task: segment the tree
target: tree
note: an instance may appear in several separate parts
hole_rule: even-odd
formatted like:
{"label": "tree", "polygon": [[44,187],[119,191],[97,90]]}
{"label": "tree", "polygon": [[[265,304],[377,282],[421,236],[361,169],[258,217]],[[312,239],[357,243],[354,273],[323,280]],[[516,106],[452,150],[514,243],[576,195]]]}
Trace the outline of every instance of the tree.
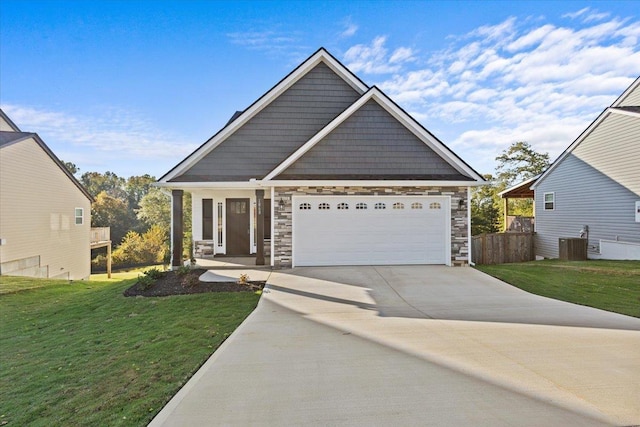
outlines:
{"label": "tree", "polygon": [[[496,182],[494,188],[496,195],[500,192],[518,183],[536,176],[540,174],[550,166],[549,153],[537,153],[528,142],[519,141],[514,143],[495,158],[498,163],[496,167]],[[513,215],[528,216],[533,216],[533,199],[517,199],[515,200],[509,200],[509,213]],[[504,207],[501,202],[499,206],[500,212],[500,228],[503,229],[504,215]]]}
{"label": "tree", "polygon": [[498,184],[504,187],[500,191],[527,179],[531,178],[543,172],[549,165],[549,153],[537,153],[528,142],[519,141],[514,143],[500,155],[495,159],[498,163],[496,169],[496,180]]}
{"label": "tree", "polygon": [[94,227],[111,227],[111,238],[114,245],[119,244],[122,239],[130,228],[130,224],[136,220],[131,218],[131,214],[125,202],[109,195],[104,190],[95,197],[95,201],[92,205],[91,214],[91,225]]}
{"label": "tree", "polygon": [[118,177],[115,173],[107,171],[103,174],[96,172],[87,172],[83,174],[80,179],[83,185],[92,196],[96,197],[101,192],[105,192],[110,196],[125,201],[127,200],[127,194],[125,190],[125,182],[124,178]]}
{"label": "tree", "polygon": [[156,224],[166,230],[170,230],[171,220],[171,197],[157,188],[151,188],[146,195],[142,197],[139,203],[139,207],[136,211],[137,218],[145,223],[149,226]]}
{"label": "tree", "polygon": [[125,185],[125,189],[127,196],[127,201],[130,208],[135,210],[139,208],[142,198],[149,193],[152,183],[155,182],[155,177],[146,174],[141,176],[132,176],[128,178]]}
{"label": "tree", "polygon": [[501,204],[493,183],[493,177],[490,173],[483,176],[490,184],[474,188],[472,192],[471,205],[471,231],[472,235],[476,235],[484,233],[493,233],[499,231],[501,218],[500,213]]}
{"label": "tree", "polygon": [[62,161],[61,159],[61,161],[65,167],[72,175],[76,175],[80,170],[80,169],[78,166],[71,162]]}

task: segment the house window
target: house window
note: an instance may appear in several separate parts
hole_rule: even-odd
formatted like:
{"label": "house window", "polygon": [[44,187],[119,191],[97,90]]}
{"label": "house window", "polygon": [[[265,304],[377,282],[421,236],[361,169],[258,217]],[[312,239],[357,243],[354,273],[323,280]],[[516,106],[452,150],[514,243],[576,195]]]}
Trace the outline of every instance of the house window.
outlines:
{"label": "house window", "polygon": [[321,210],[329,210],[330,208],[330,207],[329,203],[321,203],[318,205],[318,209]]}
{"label": "house window", "polygon": [[84,223],[84,209],[82,208],[75,208],[75,224],[78,225],[83,225]]}
{"label": "house window", "polygon": [[360,202],[362,203],[357,203],[356,205],[356,209],[359,210],[367,209],[367,205],[368,204]]}
{"label": "house window", "polygon": [[551,192],[549,193],[544,193],[544,210],[554,210],[555,208],[555,193]]}
{"label": "house window", "polygon": [[393,209],[404,209],[404,203],[398,202],[397,202],[393,204]]}
{"label": "house window", "polygon": [[386,209],[386,207],[385,203],[379,202],[374,205],[374,209]]}
{"label": "house window", "polygon": [[438,202],[431,202],[429,206],[430,209],[441,209],[441,204]]}
{"label": "house window", "polygon": [[223,244],[223,204],[222,202],[218,202],[217,209],[217,246],[222,248]]}
{"label": "house window", "polygon": [[311,204],[309,203],[302,203],[299,205],[299,209],[302,210],[310,210],[311,208]]}
{"label": "house window", "polygon": [[343,202],[342,202],[337,205],[337,209],[342,210],[347,210],[349,207],[347,203]]}
{"label": "house window", "polygon": [[202,199],[202,239],[207,240],[213,240],[213,199]]}

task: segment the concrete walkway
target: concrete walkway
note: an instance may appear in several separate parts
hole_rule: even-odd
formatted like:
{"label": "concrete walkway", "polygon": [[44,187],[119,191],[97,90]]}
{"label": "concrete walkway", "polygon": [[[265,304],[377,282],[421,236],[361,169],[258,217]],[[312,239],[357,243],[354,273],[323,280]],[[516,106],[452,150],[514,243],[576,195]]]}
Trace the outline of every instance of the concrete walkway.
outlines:
{"label": "concrete walkway", "polygon": [[408,425],[543,426],[640,425],[640,320],[531,295],[469,268],[454,268],[433,266],[305,268],[270,273],[269,284],[257,308],[154,419],[150,426],[281,425]]}

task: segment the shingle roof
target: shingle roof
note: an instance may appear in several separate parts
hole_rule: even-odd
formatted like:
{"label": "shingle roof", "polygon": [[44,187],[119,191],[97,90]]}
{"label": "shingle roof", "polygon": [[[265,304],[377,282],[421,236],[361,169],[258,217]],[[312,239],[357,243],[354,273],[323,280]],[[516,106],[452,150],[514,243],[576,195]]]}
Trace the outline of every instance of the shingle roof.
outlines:
{"label": "shingle roof", "polygon": [[4,131],[0,131],[0,148],[7,146],[11,144],[27,138],[35,136],[37,134],[25,132]]}

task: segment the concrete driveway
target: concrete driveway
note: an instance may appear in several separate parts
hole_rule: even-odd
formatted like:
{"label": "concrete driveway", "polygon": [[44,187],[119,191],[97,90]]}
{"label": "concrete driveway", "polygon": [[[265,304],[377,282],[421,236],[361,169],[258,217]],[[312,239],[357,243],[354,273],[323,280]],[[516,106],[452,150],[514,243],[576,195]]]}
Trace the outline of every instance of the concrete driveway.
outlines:
{"label": "concrete driveway", "polygon": [[469,268],[430,266],[300,268],[270,273],[269,284],[257,308],[156,417],[150,426],[271,425],[406,425],[543,426],[640,425],[640,319],[623,316],[531,295]]}

